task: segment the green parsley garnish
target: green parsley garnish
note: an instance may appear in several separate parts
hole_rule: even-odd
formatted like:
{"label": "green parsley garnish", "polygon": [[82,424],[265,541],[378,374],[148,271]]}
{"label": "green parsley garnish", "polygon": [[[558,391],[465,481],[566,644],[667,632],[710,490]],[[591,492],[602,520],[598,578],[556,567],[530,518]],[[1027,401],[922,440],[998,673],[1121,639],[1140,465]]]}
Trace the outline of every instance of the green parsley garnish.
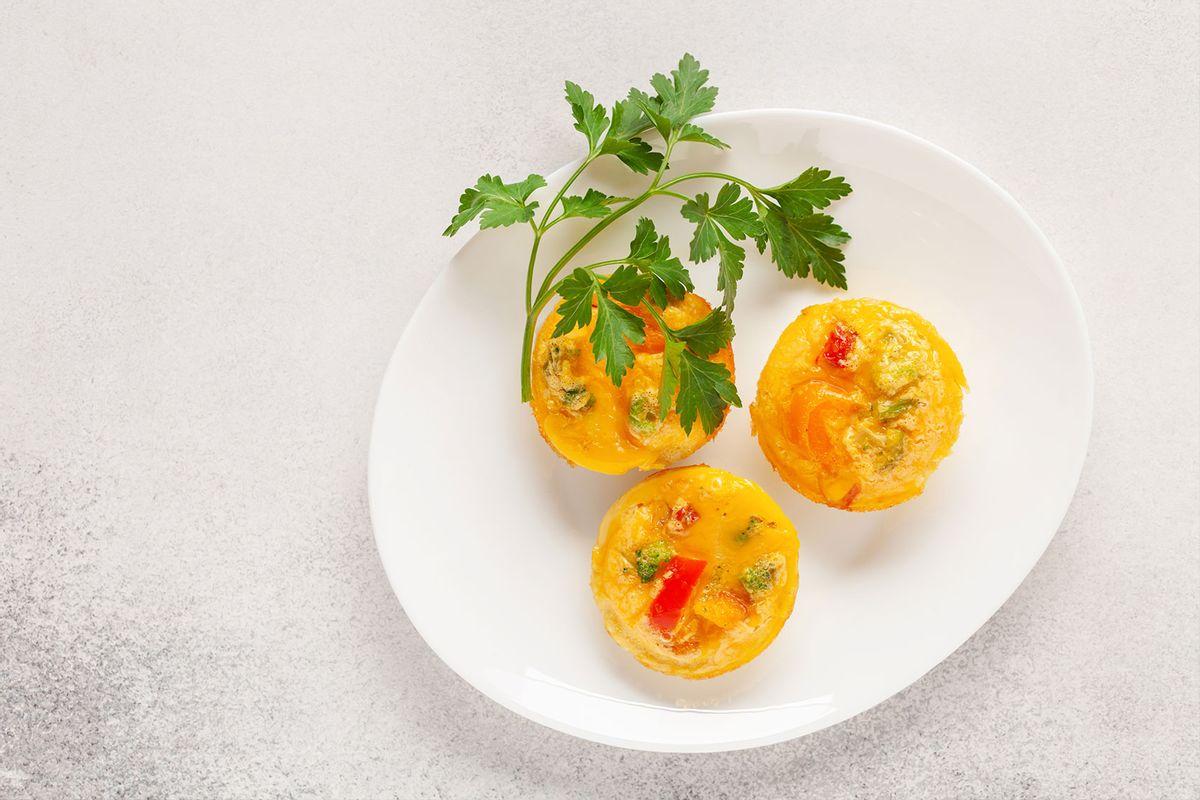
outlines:
{"label": "green parsley garnish", "polygon": [[[531,400],[532,346],[538,317],[550,301],[559,297],[555,337],[595,322],[590,338],[594,357],[617,387],[634,362],[632,346],[645,341],[645,322],[628,307],[643,306],[663,331],[664,345],[659,417],[664,419],[673,404],[683,428],[690,433],[697,419],[708,434],[721,424],[730,405],[742,405],[728,368],[709,359],[730,344],[735,332],[731,317],[747,254],[740,242],[752,240],[761,254],[770,246],[770,258],[787,277],[808,277],[843,290],[847,286],[841,247],[851,238],[829,215],[817,212],[852,192],[846,181],[814,166],[781,185],[764,189],[736,176],[718,172],[696,172],[666,178],[672,154],[679,143],[698,143],[727,150],[728,146],[691,120],[712,110],[718,91],[694,57],[686,53],[669,77],[659,73],[649,79],[653,94],[635,88],[608,109],[575,82],[565,82],[565,94],[576,128],[587,140],[586,157],[535,220],[540,203],[530,197],[547,182],[537,174],[511,184],[488,173],[461,194],[459,208],[443,235],[451,236],[476,217],[482,229],[526,223],[534,233],[526,277],[526,318],[521,367],[521,395],[524,402]],[[696,287],[684,264],[672,255],[669,238],[658,234],[650,218],[639,219],[628,254],[568,269],[574,259],[599,233],[655,196],[683,200],[681,215],[696,226],[688,251],[692,264],[718,258],[717,287],[723,302],[702,320],[677,330],[668,326],[658,312]],[[648,187],[635,198],[613,197],[591,187],[581,194],[566,194],[591,163],[605,156],[614,156],[635,173],[652,176]],[[541,239],[556,224],[568,218],[595,219],[596,223],[556,260],[535,292],[534,276]],[[690,197],[676,190],[684,183],[703,179],[723,181],[714,197],[705,191]],[[661,137],[660,151],[643,137],[652,134]]]}

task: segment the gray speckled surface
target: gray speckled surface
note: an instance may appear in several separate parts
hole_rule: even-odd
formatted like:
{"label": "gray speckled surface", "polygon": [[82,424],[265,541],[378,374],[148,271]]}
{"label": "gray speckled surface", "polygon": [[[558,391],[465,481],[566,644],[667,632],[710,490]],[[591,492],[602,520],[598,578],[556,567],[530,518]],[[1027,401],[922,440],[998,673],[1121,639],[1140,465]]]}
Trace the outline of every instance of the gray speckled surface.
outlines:
{"label": "gray speckled surface", "polygon": [[[0,798],[206,798],[988,797],[1193,798],[1200,789],[1200,568],[1198,483],[1198,9],[1194,2],[791,3],[747,13],[685,2],[548,8],[392,2],[0,4]],[[1049,235],[1070,270],[1091,324],[1097,381],[1095,434],[1076,500],[1044,559],[994,619],[947,661],[897,697],[830,731],[755,751],[703,756],[645,755],[581,742],[513,716],[460,682],[423,644],[394,600],[375,556],[364,495],[365,454],[374,391],[398,333],[455,243],[437,237],[461,187],[486,167],[510,174],[555,167],[575,153],[557,82],[570,75],[609,98],[687,50],[698,53],[722,88],[720,108],[803,105],[874,117],[923,135],[971,161],[1016,195]]]}

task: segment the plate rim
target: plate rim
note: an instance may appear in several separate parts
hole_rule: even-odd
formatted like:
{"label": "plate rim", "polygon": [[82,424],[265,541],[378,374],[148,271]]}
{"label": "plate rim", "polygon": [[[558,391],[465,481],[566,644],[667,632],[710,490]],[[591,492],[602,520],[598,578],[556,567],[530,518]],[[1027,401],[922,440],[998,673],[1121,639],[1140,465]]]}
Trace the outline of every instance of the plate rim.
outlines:
{"label": "plate rim", "polygon": [[[1072,481],[1074,489],[1062,506],[1054,526],[1030,561],[1023,568],[1023,576],[1004,597],[982,616],[971,632],[914,675],[906,675],[899,686],[855,708],[835,707],[835,711],[813,722],[769,734],[735,741],[692,744],[659,743],[609,736],[547,716],[508,697],[495,694],[476,684],[431,643],[421,625],[408,613],[400,581],[382,555],[377,497],[382,495],[379,434],[384,395],[401,349],[421,318],[429,312],[431,296],[447,276],[447,265],[482,232],[477,229],[454,250],[422,295],[395,344],[380,379],[373,408],[367,460],[367,491],[368,507],[376,553],[392,591],[410,623],[437,658],[471,688],[510,711],[546,727],[588,741],[625,749],[648,752],[730,752],[781,743],[826,730],[876,707],[915,684],[975,636],[1023,585],[1057,534],[1077,494],[1093,433],[1095,376],[1091,341],[1084,311],[1071,278],[1052,243],[1023,206],[1000,184],[965,159],[922,137],[891,124],[851,114],[813,109],[775,106],[707,113],[697,120],[747,120],[766,116],[849,122],[903,139],[946,159],[980,181],[1000,199],[1034,235],[1037,245],[1049,258],[1055,280],[1064,288],[1074,326],[1080,335],[1085,376],[1084,434]],[[582,162],[578,157],[547,173],[547,184],[553,185]],[[672,713],[713,713],[703,709],[661,708]]]}

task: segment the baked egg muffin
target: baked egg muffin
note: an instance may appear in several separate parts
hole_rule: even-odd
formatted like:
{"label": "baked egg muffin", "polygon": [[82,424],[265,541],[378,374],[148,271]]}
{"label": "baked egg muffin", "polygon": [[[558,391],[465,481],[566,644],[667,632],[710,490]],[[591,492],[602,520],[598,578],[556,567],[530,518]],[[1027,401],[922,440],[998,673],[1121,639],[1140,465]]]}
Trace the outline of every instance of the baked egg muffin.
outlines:
{"label": "baked egg muffin", "polygon": [[752,481],[701,464],[662,471],[641,481],[615,502],[602,520],[593,553],[591,587],[608,633],[643,665],[665,674],[692,679],[711,678],[741,666],[760,654],[775,638],[793,609],[797,586],[798,541],[796,531],[775,502]]}
{"label": "baked egg muffin", "polygon": [[[717,434],[706,435],[698,420],[689,433],[684,431],[673,408],[660,418],[659,388],[662,374],[664,341],[661,327],[643,307],[626,307],[645,321],[645,341],[632,347],[636,361],[616,387],[595,359],[589,339],[595,322],[558,337],[551,335],[560,317],[557,312],[549,314],[534,343],[531,407],[543,438],[568,462],[602,473],[621,474],[633,469],[657,470],[684,459]],[[712,310],[708,302],[698,295],[690,293],[668,304],[660,313],[669,328],[680,328],[704,318]],[[734,371],[732,350],[727,347],[710,358]]]}
{"label": "baked egg muffin", "polygon": [[807,307],[781,334],[761,374],[755,402],[750,407],[752,428],[767,459],[788,484],[815,502],[853,511],[870,511],[891,507],[918,495],[940,461],[952,450],[962,419],[962,395],[967,383],[956,355],[931,324],[915,312],[885,301],[857,298]]}

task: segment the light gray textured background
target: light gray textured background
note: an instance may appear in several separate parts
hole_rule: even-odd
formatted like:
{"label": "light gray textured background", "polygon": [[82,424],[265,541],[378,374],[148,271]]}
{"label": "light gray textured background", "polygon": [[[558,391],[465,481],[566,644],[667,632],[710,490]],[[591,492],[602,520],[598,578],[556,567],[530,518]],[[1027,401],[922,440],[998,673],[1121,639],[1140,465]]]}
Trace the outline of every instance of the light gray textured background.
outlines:
{"label": "light gray textured background", "polygon": [[[314,2],[0,2],[0,798],[426,798],[979,797],[1194,798],[1200,790],[1200,606],[1198,366],[1198,14],[1196,2],[790,3],[738,12],[694,2],[537,6]],[[560,79],[571,76],[611,99],[687,51],[698,54],[721,88],[719,109],[798,105],[868,116],[914,131],[975,163],[1023,202],[1061,253],[1090,319],[1097,381],[1095,431],[1077,498],[1047,554],[1006,606],[972,640],[913,687],[843,725],[801,740],[750,752],[697,756],[645,755],[577,741],[511,715],[462,683],[424,646],[393,597],[376,558],[365,502],[365,459],[373,397],[391,348],[426,287],[458,244],[438,237],[463,187],[485,169],[516,176],[573,158],[578,142],[560,97]]]}

